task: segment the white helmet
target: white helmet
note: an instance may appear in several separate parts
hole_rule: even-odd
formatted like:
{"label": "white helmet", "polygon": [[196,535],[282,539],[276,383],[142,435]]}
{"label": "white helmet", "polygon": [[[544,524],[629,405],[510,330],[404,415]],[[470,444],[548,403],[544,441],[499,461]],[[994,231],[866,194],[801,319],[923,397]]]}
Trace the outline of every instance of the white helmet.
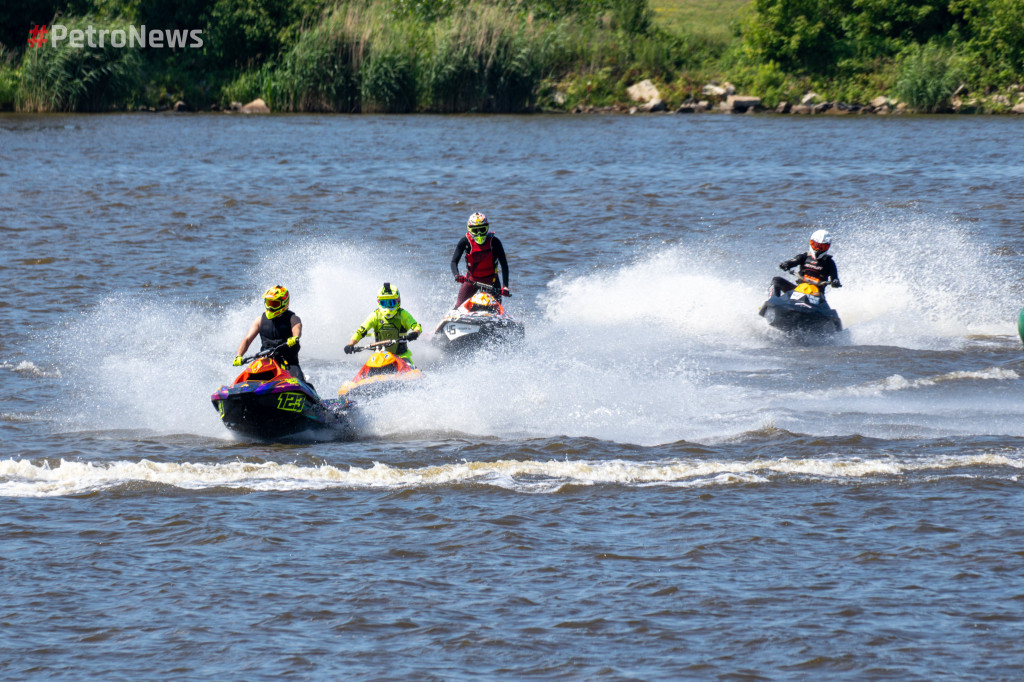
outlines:
{"label": "white helmet", "polygon": [[810,238],[810,247],[812,252],[815,257],[819,257],[829,249],[831,240],[831,236],[827,230],[819,229],[812,234]]}

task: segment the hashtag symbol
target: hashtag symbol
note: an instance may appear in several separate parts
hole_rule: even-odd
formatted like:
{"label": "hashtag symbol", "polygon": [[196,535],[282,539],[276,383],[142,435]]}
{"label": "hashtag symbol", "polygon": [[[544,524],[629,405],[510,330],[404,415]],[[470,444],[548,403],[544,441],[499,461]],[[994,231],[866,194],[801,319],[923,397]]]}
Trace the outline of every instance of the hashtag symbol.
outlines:
{"label": "hashtag symbol", "polygon": [[34,48],[42,47],[47,41],[48,30],[47,25],[40,26],[35,24],[35,27],[30,30],[30,36],[28,40],[28,45]]}

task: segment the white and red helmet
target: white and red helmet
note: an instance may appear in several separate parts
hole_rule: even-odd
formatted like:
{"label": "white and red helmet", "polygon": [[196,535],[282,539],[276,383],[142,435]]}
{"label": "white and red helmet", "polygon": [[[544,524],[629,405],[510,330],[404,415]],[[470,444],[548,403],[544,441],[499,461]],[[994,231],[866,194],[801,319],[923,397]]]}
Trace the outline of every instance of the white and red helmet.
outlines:
{"label": "white and red helmet", "polygon": [[819,229],[810,236],[810,247],[811,251],[815,257],[819,257],[829,250],[831,241],[831,236],[827,230]]}

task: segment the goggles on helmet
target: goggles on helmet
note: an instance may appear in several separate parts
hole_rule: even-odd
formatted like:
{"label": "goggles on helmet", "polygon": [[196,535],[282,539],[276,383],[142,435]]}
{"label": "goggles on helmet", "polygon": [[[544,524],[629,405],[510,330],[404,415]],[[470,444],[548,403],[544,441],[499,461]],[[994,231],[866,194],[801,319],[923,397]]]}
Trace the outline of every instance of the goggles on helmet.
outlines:
{"label": "goggles on helmet", "polygon": [[485,235],[488,231],[489,227],[486,225],[482,225],[478,226],[472,226],[467,229],[472,235],[476,236],[480,236]]}
{"label": "goggles on helmet", "polygon": [[828,250],[831,244],[827,243],[821,243],[811,240],[810,243],[811,249],[817,252],[823,252]]}
{"label": "goggles on helmet", "polygon": [[394,309],[398,307],[398,298],[387,298],[385,299],[378,299],[378,302],[381,307],[389,310]]}
{"label": "goggles on helmet", "polygon": [[285,302],[282,300],[265,299],[264,303],[266,309],[272,311],[276,311],[281,309],[285,307]]}

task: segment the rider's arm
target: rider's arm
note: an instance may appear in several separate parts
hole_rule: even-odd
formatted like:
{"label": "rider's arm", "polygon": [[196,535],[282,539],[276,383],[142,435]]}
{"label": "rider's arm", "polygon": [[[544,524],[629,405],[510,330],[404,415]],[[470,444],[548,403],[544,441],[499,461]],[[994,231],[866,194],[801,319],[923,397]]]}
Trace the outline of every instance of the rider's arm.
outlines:
{"label": "rider's arm", "polygon": [[509,285],[509,275],[506,255],[502,244],[496,236],[493,238],[492,247],[494,255],[500,265],[502,274],[503,286],[507,288]]}
{"label": "rider's arm", "polygon": [[356,343],[372,330],[376,330],[378,325],[377,320],[377,311],[375,310],[354,333],[348,344],[353,345]]}
{"label": "rider's arm", "polygon": [[256,319],[239,345],[237,349],[236,356],[243,356],[251,343],[259,333],[259,329],[261,318],[256,318]]}
{"label": "rider's arm", "polygon": [[302,329],[302,325],[301,320],[297,314],[293,314],[291,331],[293,336],[297,339],[301,337]]}
{"label": "rider's arm", "polygon": [[780,268],[785,270],[789,270],[803,264],[806,258],[806,252],[802,252],[796,256],[781,263]]}
{"label": "rider's arm", "polygon": [[[830,259],[829,264],[829,273],[830,278],[838,284],[839,283],[838,272],[837,266],[835,264],[834,259]],[[826,279],[830,279],[827,276]]]}
{"label": "rider's arm", "polygon": [[451,270],[454,277],[459,277],[459,262],[465,252],[469,250],[469,245],[468,240],[464,235],[457,244],[450,263]]}
{"label": "rider's arm", "polygon": [[406,332],[415,331],[413,332],[422,333],[422,327],[413,317],[408,311],[403,308],[401,311],[400,316],[401,322]]}

